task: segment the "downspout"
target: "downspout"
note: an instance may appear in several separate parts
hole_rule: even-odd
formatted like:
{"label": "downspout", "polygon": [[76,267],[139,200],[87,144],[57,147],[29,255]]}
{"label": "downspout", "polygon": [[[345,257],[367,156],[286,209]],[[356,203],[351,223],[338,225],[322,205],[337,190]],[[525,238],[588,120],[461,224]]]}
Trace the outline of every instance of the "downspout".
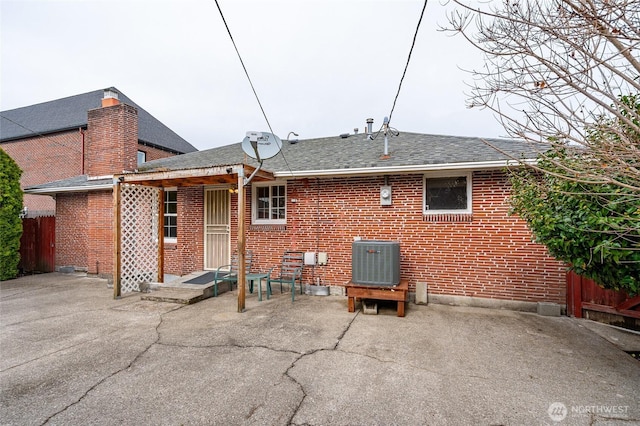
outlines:
{"label": "downspout", "polygon": [[[320,179],[316,178],[316,231],[316,247],[315,249],[316,253],[320,253],[320,229],[321,225],[320,212],[320,196],[321,194]],[[316,278],[315,273],[318,261],[314,266],[312,270],[313,271],[311,285],[320,285],[321,281],[320,277]]]}
{"label": "downspout", "polygon": [[85,167],[84,162],[85,164],[85,134],[84,130],[80,126],[79,131],[82,136],[81,137],[82,144],[81,145],[81,175],[84,175]]}

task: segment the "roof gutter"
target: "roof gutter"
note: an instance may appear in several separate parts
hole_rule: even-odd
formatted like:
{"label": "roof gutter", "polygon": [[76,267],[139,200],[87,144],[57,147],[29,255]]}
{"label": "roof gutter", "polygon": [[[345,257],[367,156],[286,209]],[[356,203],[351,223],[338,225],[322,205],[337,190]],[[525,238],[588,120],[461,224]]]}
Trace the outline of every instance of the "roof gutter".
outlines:
{"label": "roof gutter", "polygon": [[339,176],[366,175],[395,174],[405,174],[434,171],[453,170],[475,170],[496,169],[526,165],[533,165],[537,164],[537,160],[533,159],[524,159],[520,160],[502,160],[478,162],[428,164],[405,166],[374,167],[358,168],[328,169],[289,171],[284,171],[274,172],[274,177],[286,179],[289,178],[312,177],[330,176],[334,177]]}

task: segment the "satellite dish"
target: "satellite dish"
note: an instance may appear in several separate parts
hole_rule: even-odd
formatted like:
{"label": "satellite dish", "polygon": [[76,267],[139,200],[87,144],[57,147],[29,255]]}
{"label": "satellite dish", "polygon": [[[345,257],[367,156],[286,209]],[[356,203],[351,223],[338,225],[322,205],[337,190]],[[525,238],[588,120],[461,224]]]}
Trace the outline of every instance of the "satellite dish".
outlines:
{"label": "satellite dish", "polygon": [[251,157],[260,161],[273,157],[279,153],[282,146],[282,142],[280,138],[272,133],[262,132],[248,131],[242,142],[242,148],[245,153]]}

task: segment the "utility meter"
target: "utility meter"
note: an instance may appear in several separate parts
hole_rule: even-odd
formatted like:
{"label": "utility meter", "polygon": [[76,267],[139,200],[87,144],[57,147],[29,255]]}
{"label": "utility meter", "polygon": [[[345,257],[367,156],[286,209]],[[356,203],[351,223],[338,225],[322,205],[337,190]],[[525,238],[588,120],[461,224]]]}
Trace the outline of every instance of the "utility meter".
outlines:
{"label": "utility meter", "polygon": [[380,189],[380,204],[383,206],[390,205],[392,204],[391,191],[391,187],[389,186],[382,186]]}

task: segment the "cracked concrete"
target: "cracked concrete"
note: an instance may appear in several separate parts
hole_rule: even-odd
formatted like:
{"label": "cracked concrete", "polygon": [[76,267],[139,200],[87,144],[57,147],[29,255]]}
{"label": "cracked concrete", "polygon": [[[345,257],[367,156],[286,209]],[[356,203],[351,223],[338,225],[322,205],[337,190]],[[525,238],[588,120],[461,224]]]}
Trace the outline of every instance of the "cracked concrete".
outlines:
{"label": "cracked concrete", "polygon": [[[299,296],[293,304],[286,293],[258,303],[256,294],[248,294],[246,313],[237,314],[237,291],[191,305],[141,301],[138,294],[114,300],[104,280],[77,275],[45,274],[0,283],[0,425],[75,424],[247,424],[251,425],[470,424],[640,424],[640,364],[613,343],[624,340],[626,349],[640,343],[640,336],[617,330],[593,332],[584,320],[546,317],[508,311],[433,305],[408,307],[406,318],[396,318],[394,308],[382,306],[377,316],[348,313],[346,297]],[[548,412],[551,403],[563,403],[567,413],[561,423],[554,422]]]}

